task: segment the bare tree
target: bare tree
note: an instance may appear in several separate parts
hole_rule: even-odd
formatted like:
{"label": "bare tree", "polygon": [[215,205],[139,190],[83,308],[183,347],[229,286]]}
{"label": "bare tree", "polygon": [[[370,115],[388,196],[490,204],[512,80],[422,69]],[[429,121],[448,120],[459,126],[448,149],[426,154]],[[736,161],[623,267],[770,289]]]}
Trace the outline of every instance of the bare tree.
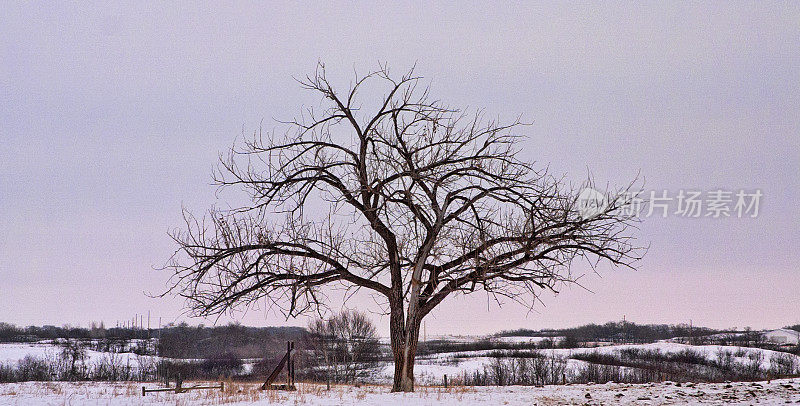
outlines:
{"label": "bare tree", "polygon": [[[284,124],[291,128],[284,134],[258,132],[236,145],[222,158],[215,179],[219,187],[247,191],[249,204],[231,209],[211,209],[209,216],[199,219],[185,212],[185,228],[171,234],[180,247],[167,266],[174,272],[169,291],[185,297],[190,308],[200,315],[217,314],[264,300],[283,309],[288,317],[319,309],[327,285],[373,292],[390,316],[391,347],[395,362],[393,391],[414,391],[413,368],[421,321],[448,296],[482,290],[497,298],[506,297],[532,305],[542,290],[555,290],[562,284],[576,282],[569,268],[575,258],[587,258],[593,265],[603,260],[630,268],[640,256],[629,231],[634,218],[620,210],[630,202],[621,191],[609,192],[598,213],[581,217],[575,188],[519,159],[519,120],[505,124],[486,118],[482,112],[468,113],[453,109],[429,97],[429,92],[412,72],[396,78],[384,67],[356,79],[345,92],[338,92],[327,79],[323,65],[300,82],[304,88],[322,95],[324,109],[307,109],[301,117]],[[370,91],[382,96],[364,97]]]}
{"label": "bare tree", "polygon": [[360,370],[377,360],[381,355],[375,327],[365,313],[353,310],[344,310],[325,320],[318,318],[311,321],[308,326],[309,334],[307,338],[307,344],[313,355],[315,364],[324,368],[325,378],[337,382],[344,382],[351,383],[355,381]]}

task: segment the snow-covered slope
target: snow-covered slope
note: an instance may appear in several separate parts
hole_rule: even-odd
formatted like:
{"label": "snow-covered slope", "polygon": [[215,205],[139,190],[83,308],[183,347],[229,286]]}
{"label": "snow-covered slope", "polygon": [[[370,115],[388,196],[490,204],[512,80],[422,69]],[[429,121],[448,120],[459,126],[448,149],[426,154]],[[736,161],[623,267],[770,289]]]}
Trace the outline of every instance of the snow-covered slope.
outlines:
{"label": "snow-covered slope", "polygon": [[232,384],[225,391],[211,390],[198,390],[180,394],[168,393],[156,393],[141,397],[141,383],[70,383],[66,382],[48,383],[33,382],[0,385],[0,405],[168,405],[326,405],[373,405],[377,406],[400,405],[534,405],[590,404],[595,405],[621,404],[626,405],[673,405],[677,404],[748,405],[752,404],[771,405],[800,402],[800,380],[785,379],[766,382],[699,384],[676,384],[669,382],[654,384],[622,384],[618,383],[535,387],[458,387],[449,389],[425,387],[419,387],[415,393],[390,393],[387,386],[334,386],[328,392],[323,385],[300,384],[297,392],[258,391],[257,384]]}
{"label": "snow-covered slope", "polygon": [[[788,354],[764,349],[732,346],[721,346],[717,345],[695,346],[670,342],[658,342],[649,344],[633,344],[615,345],[592,348],[558,349],[537,350],[544,355],[553,356],[559,356],[567,359],[567,371],[574,371],[586,362],[569,358],[575,354],[592,353],[609,354],[627,349],[634,349],[658,351],[662,353],[677,353],[687,350],[697,352],[709,360],[716,360],[724,350],[729,352],[734,361],[744,364],[751,362],[750,355],[761,352],[761,368],[768,370],[771,366],[771,357],[779,355],[786,356]],[[421,382],[432,384],[441,382],[445,373],[452,378],[475,371],[481,371],[485,368],[489,368],[494,360],[490,355],[503,350],[480,350],[478,351],[464,351],[439,353],[427,356],[418,357],[415,367],[415,374]],[[381,366],[375,377],[375,381],[383,383],[391,382],[393,374],[393,363]],[[800,366],[800,357],[792,355],[796,361]]]}
{"label": "snow-covered slope", "polygon": [[[0,364],[14,365],[27,356],[42,359],[50,359],[58,356],[61,351],[61,347],[48,341],[33,343],[0,343]],[[87,363],[92,364],[100,362],[106,358],[111,356],[115,357],[115,361],[120,365],[129,365],[134,369],[140,362],[157,360],[159,358],[152,356],[142,356],[130,352],[112,353],[86,350]]]}

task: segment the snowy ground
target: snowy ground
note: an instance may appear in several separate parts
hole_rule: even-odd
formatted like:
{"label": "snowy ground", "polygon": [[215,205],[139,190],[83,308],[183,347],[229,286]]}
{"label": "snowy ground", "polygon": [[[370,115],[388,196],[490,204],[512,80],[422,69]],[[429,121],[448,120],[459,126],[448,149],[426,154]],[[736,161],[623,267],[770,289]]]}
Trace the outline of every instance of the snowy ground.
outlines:
{"label": "snowy ground", "polygon": [[[0,365],[5,366],[14,366],[27,356],[42,360],[56,360],[63,349],[50,341],[43,341],[34,343],[0,343]],[[123,368],[128,368],[129,371],[134,373],[139,370],[141,366],[152,366],[158,359],[158,357],[152,356],[140,355],[130,352],[103,352],[87,349],[85,362],[87,367],[93,367],[100,364],[113,365]]]}
{"label": "snowy ground", "polygon": [[[763,353],[762,366],[767,371],[770,367],[770,359],[776,352],[764,349],[715,345],[695,346],[665,341],[649,344],[615,345],[591,348],[539,350],[542,354],[562,356],[567,360],[567,371],[575,371],[586,362],[569,358],[574,354],[592,352],[609,353],[629,348],[637,348],[645,350],[658,350],[664,353],[679,352],[688,349],[701,353],[707,358],[713,360],[717,358],[720,351],[726,351],[738,355],[733,358],[738,363],[749,363],[748,355],[757,352]],[[488,355],[499,350],[481,350],[473,351],[447,352],[418,357],[415,368],[418,383],[429,385],[440,384],[445,374],[453,378],[476,371],[481,371],[495,360]],[[61,348],[50,342],[40,342],[38,343],[0,343],[0,364],[12,365],[28,355],[40,358],[50,358],[58,355]],[[126,351],[125,353],[113,353],[118,365],[129,365],[134,369],[143,362],[157,361],[157,357],[140,356]],[[385,384],[391,382],[393,374],[393,364],[384,362],[371,374],[370,383]],[[88,363],[93,364],[100,362],[113,354],[87,350]],[[469,337],[457,337],[449,336],[438,338],[462,342],[468,342]],[[244,360],[245,372],[249,372],[256,360]],[[519,342],[526,339],[539,340],[539,337],[513,337],[510,341]],[[796,357],[799,365],[800,357]]]}
{"label": "snowy ground", "polygon": [[[15,364],[27,356],[43,359],[47,359],[57,357],[61,351],[61,347],[49,341],[43,341],[34,343],[0,343],[0,364]],[[142,356],[129,352],[112,353],[87,350],[86,355],[89,363],[96,363],[111,355],[116,356],[122,365],[130,364],[134,366],[145,360],[157,360],[157,357],[151,356]]]}
{"label": "snowy ground", "polygon": [[[334,386],[329,392],[321,385],[301,384],[297,392],[258,391],[257,384],[227,384],[225,390],[198,390],[181,394],[157,393],[141,397],[141,386],[156,387],[154,383],[56,382],[33,382],[0,384],[0,405],[139,405],[284,404],[337,405],[341,404],[378,405],[408,404],[415,405],[437,404],[454,405],[484,404],[488,405],[627,404],[771,404],[800,403],[800,378],[753,383],[743,382],[707,384],[702,383],[610,384],[582,384],[538,387],[459,387],[447,389],[430,385],[441,384],[443,375],[457,377],[465,372],[481,370],[494,360],[489,355],[494,350],[440,353],[418,358],[415,372],[420,386],[415,394],[391,394],[387,385],[379,384],[391,382],[392,364],[385,364],[375,371],[375,385],[354,386]],[[630,348],[658,350],[664,353],[692,349],[711,359],[716,358],[721,350],[737,354],[736,362],[746,362],[751,352],[763,352],[762,367],[768,368],[773,351],[751,348],[712,346],[692,346],[669,342],[660,342],[651,344],[619,345],[594,348],[540,350],[546,354],[569,358],[572,354],[596,351],[604,353]],[[60,348],[50,343],[0,344],[0,363],[14,364],[27,355],[47,357],[57,354]],[[108,354],[89,350],[89,362],[97,362]],[[567,368],[575,368],[585,361],[569,359]],[[135,364],[136,354],[117,354]]]}
{"label": "snowy ground", "polygon": [[[629,344],[606,346],[594,348],[557,349],[538,350],[543,354],[561,356],[567,359],[567,371],[576,371],[585,361],[569,359],[572,354],[599,352],[597,353],[613,353],[629,348],[636,348],[646,350],[657,350],[663,353],[676,353],[687,349],[701,353],[706,358],[710,360],[716,360],[720,351],[729,351],[733,356],[734,361],[745,364],[750,362],[749,357],[750,353],[762,353],[761,367],[765,370],[770,369],[772,356],[785,353],[756,348],[712,345],[697,346],[668,342],[658,342],[650,344]],[[415,367],[415,374],[419,382],[426,384],[440,384],[445,373],[451,377],[457,377],[466,372],[481,371],[495,360],[488,355],[499,350],[480,350],[478,351],[466,351],[439,353],[427,356],[418,357]],[[382,366],[373,378],[376,383],[386,383],[391,382],[393,374],[393,364],[389,363]],[[800,357],[795,356],[799,365]]]}
{"label": "snowy ground", "polygon": [[[685,383],[681,385],[669,382],[654,384],[628,384],[576,385],[536,387],[461,387],[446,389],[435,387],[420,387],[414,394],[392,394],[387,386],[335,386],[326,392],[324,385],[300,384],[297,392],[258,391],[257,384],[229,384],[225,390],[198,390],[180,394],[164,393],[141,395],[141,383],[103,383],[97,382],[75,383],[58,382],[52,383],[31,382],[12,384],[0,384],[0,405],[214,405],[223,404],[238,405],[253,404],[257,405],[280,404],[339,405],[343,404],[364,405],[538,405],[586,404],[593,405],[619,404],[654,405],[690,404],[771,404],[800,403],[800,379],[785,379],[768,382],[700,384]],[[144,384],[150,388],[154,384]]]}
{"label": "snowy ground", "polygon": [[541,337],[519,336],[506,336],[502,337],[496,337],[491,339],[498,342],[515,343],[541,343],[545,341],[549,341],[557,343],[563,340],[565,338],[561,336],[551,337]]}

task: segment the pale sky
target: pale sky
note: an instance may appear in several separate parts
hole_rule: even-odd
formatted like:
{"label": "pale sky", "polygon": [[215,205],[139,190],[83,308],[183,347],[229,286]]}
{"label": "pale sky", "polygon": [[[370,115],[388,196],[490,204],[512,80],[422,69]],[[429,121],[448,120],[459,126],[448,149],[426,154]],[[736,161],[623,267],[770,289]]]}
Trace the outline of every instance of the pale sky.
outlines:
{"label": "pale sky", "polygon": [[[203,322],[182,316],[179,299],[150,299],[143,292],[161,292],[168,274],[157,271],[174,249],[166,231],[181,225],[181,206],[200,212],[217,202],[210,180],[217,157],[241,134],[292,116],[319,99],[302,91],[292,77],[311,73],[319,59],[338,77],[348,78],[354,69],[363,72],[384,61],[400,73],[415,63],[437,98],[457,106],[481,107],[494,116],[523,117],[534,124],[526,129],[525,156],[578,183],[591,170],[599,184],[621,184],[641,173],[649,190],[762,190],[758,218],[646,218],[639,236],[650,248],[638,271],[602,268],[599,276],[590,273],[581,281],[592,293],[577,287],[549,296],[533,311],[509,303],[500,309],[481,293],[449,300],[427,320],[427,333],[481,334],[503,329],[561,327],[623,319],[643,323],[692,323],[706,326],[767,328],[800,323],[800,231],[800,3],[638,4],[611,6],[437,5],[421,3],[390,7],[372,3],[257,5],[212,5],[204,9],[172,8],[162,3],[98,4],[92,7],[5,2],[0,13],[0,320],[17,324],[86,324],[103,320],[107,325],[150,311],[153,320]],[[306,319],[286,321],[276,314],[256,309],[236,318],[247,325],[305,325]],[[349,306],[377,310],[368,297],[357,297]],[[384,333],[388,320],[376,317]]]}

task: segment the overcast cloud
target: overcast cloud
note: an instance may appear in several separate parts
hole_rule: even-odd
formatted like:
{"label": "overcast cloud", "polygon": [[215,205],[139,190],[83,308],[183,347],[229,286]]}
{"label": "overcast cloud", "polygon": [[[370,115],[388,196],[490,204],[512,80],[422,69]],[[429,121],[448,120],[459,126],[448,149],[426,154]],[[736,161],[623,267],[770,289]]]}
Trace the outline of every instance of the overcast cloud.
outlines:
{"label": "overcast cloud", "polygon": [[[209,180],[217,156],[243,133],[295,115],[301,106],[319,102],[291,78],[311,73],[320,59],[344,87],[355,69],[363,72],[385,61],[399,73],[414,64],[431,85],[433,95],[451,105],[481,107],[489,114],[531,120],[524,155],[577,183],[591,170],[599,184],[623,184],[641,172],[648,190],[762,190],[763,196],[758,218],[646,218],[639,236],[651,246],[638,272],[601,268],[601,277],[589,273],[581,282],[595,293],[571,287],[533,310],[511,304],[500,309],[483,294],[448,301],[428,321],[428,333],[485,333],[502,329],[555,327],[622,319],[643,322],[687,322],[714,327],[749,326],[764,328],[800,323],[800,276],[798,272],[800,236],[800,4],[759,2],[736,5],[621,5],[617,7],[492,5],[441,6],[423,3],[392,7],[369,3],[212,6],[200,10],[136,2],[92,7],[6,2],[0,13],[0,320],[20,324],[113,322],[147,312],[166,321],[184,320],[179,299],[149,299],[143,292],[160,292],[168,275],[157,270],[175,249],[166,231],[181,224],[181,206],[200,212],[218,202]],[[246,325],[277,325],[285,322],[278,314],[257,310],[239,318]],[[369,297],[358,297],[352,304],[371,306]]]}

